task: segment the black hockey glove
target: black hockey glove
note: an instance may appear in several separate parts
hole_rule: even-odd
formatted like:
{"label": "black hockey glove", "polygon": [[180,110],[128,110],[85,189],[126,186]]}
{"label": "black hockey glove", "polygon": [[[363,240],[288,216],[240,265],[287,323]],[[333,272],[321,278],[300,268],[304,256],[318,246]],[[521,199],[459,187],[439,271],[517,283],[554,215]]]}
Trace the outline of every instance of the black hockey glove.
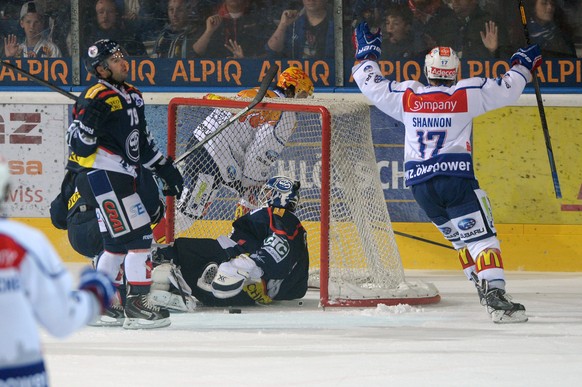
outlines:
{"label": "black hockey glove", "polygon": [[168,157],[155,167],[156,172],[159,177],[164,181],[164,186],[162,190],[163,194],[167,196],[175,196],[178,200],[182,192],[184,183],[183,178],[181,174],[178,170],[173,163],[173,158]]}
{"label": "black hockey glove", "polygon": [[86,105],[81,107],[79,120],[83,123],[83,125],[91,129],[94,129],[94,133],[88,133],[94,136],[98,135],[95,132],[100,128],[102,122],[106,119],[109,114],[111,110],[111,106],[101,100],[94,99],[92,100],[88,100]]}

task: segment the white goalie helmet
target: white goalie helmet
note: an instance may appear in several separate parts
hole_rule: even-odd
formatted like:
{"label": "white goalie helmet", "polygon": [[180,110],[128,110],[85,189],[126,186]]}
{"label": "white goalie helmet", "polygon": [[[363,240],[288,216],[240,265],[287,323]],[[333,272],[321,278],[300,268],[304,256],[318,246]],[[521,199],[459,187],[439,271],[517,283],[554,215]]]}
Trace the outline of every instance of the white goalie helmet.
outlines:
{"label": "white goalie helmet", "polygon": [[429,80],[436,79],[443,80],[456,81],[460,62],[456,53],[451,47],[435,47],[425,56],[425,65],[424,69],[426,78]]}

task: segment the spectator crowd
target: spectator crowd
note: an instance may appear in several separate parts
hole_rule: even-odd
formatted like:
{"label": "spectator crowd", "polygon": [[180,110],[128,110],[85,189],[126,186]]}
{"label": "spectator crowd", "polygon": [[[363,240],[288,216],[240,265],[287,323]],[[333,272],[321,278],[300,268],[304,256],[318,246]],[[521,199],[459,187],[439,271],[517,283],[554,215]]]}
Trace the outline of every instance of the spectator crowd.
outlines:
{"label": "spectator crowd", "polygon": [[[5,58],[71,57],[73,41],[78,41],[81,55],[97,39],[108,38],[119,42],[131,56],[157,58],[205,58],[332,59],[339,53],[338,46],[343,48],[344,58],[353,58],[352,33],[357,21],[366,20],[372,29],[381,28],[384,38],[381,60],[421,59],[434,45],[451,46],[464,59],[503,59],[526,43],[517,3],[499,0],[344,0],[342,6],[343,46],[336,42],[337,18],[333,15],[333,0],[295,0],[289,1],[257,0],[90,0],[79,2],[79,31],[71,31],[71,2],[67,0],[39,0],[33,1],[3,0],[0,5],[0,53]],[[540,45],[544,58],[576,58],[582,51],[582,0],[524,0],[531,41]]]}

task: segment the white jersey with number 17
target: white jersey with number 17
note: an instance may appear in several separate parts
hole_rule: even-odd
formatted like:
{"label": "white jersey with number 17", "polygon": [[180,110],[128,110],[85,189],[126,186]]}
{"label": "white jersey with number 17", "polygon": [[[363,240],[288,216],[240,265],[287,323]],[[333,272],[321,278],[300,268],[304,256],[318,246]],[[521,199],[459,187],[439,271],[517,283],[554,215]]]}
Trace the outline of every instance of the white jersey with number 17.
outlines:
{"label": "white jersey with number 17", "polygon": [[495,79],[489,78],[471,78],[460,81],[451,87],[441,86],[426,86],[416,81],[395,82],[384,78],[377,63],[373,61],[363,61],[352,68],[353,77],[363,94],[379,109],[393,118],[402,122],[405,127],[405,182],[407,187],[427,180],[436,175],[444,175],[475,178],[471,153],[472,119],[488,111],[512,104],[517,101],[525,86],[531,79],[531,72],[522,65],[515,65],[503,76]]}

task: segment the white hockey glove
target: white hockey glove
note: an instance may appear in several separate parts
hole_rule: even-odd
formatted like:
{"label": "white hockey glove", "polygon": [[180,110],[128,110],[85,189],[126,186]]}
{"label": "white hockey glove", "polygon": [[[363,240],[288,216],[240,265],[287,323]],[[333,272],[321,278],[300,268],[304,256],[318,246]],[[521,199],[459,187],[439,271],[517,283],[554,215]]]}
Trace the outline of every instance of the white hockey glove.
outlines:
{"label": "white hockey glove", "polygon": [[227,262],[220,264],[217,274],[211,284],[212,294],[217,298],[224,299],[233,297],[240,293],[246,284],[260,281],[264,271],[246,254],[242,254],[237,257]]}

